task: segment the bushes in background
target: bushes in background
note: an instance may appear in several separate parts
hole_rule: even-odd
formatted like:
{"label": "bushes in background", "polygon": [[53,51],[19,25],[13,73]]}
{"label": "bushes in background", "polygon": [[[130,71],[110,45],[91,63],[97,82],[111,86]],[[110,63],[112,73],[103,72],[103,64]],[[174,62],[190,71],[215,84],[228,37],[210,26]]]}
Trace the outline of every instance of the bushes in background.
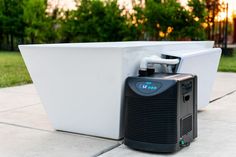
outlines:
{"label": "bushes in background", "polygon": [[116,0],[108,0],[104,1],[98,0],[77,0],[77,10],[65,11],[55,8],[52,12],[48,13],[46,10],[48,6],[46,0],[0,0],[0,49],[17,49],[17,44],[34,43],[44,43],[67,42],[89,42],[112,41],[143,40],[201,40],[205,39],[205,31],[203,27],[206,18],[206,6],[204,1],[198,0],[190,0],[188,6],[189,9],[185,9],[180,3],[175,0],[165,0],[163,1],[147,0],[145,6],[140,4],[134,4],[133,10],[126,11],[128,10],[126,8],[122,8],[118,5]]}

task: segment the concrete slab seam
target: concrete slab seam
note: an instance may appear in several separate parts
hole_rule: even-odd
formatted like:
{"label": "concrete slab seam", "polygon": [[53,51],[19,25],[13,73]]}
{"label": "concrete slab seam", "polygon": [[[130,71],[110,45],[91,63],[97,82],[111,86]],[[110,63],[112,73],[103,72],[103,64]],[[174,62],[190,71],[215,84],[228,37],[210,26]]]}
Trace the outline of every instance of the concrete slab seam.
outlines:
{"label": "concrete slab seam", "polygon": [[7,125],[17,127],[29,129],[41,131],[48,132],[54,132],[52,131],[51,131],[43,129],[35,128],[21,125],[15,124],[4,122],[0,122],[0,124],[5,125]]}
{"label": "concrete slab seam", "polygon": [[236,91],[235,89],[234,91],[232,91],[220,97],[214,99],[209,102],[210,103],[212,103],[221,99],[225,97],[235,93]]}
{"label": "concrete slab seam", "polygon": [[103,150],[100,152],[92,156],[93,157],[100,157],[98,156],[102,157],[102,155],[120,146],[123,144],[123,141],[119,142],[119,143],[104,150]]}
{"label": "concrete slab seam", "polygon": [[21,109],[29,107],[36,105],[42,104],[40,103],[34,103],[36,104],[27,105],[23,106],[10,109],[0,111],[0,113],[7,112],[9,112]]}
{"label": "concrete slab seam", "polygon": [[[56,131],[58,130],[53,131],[42,129],[30,127],[22,125],[15,124],[4,122],[0,122],[0,124],[5,125],[11,126],[14,127],[18,127],[28,129],[40,131],[51,133],[57,134],[68,135],[72,136],[81,137],[89,139],[94,139],[94,138],[102,140],[108,140],[110,139],[96,137],[82,134],[76,133],[66,132],[60,131]],[[119,142],[118,140],[117,142]]]}

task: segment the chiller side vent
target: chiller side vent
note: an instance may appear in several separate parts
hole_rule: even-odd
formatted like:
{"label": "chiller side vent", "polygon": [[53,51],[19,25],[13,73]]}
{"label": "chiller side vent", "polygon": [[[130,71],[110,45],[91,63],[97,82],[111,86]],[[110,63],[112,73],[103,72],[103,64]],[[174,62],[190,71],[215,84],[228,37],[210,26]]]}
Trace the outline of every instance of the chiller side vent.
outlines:
{"label": "chiller side vent", "polygon": [[180,121],[182,122],[180,122],[181,126],[181,133],[180,137],[182,137],[182,136],[187,134],[188,132],[192,131],[192,115],[187,116],[186,118],[182,118]]}

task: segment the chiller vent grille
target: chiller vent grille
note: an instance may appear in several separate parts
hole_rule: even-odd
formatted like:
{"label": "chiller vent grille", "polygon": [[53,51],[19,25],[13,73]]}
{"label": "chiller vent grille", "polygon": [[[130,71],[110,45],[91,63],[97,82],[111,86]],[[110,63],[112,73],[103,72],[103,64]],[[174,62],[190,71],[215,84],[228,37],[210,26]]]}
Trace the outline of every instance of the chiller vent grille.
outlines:
{"label": "chiller vent grille", "polygon": [[177,105],[176,107],[177,100],[171,98],[165,99],[145,98],[129,97],[126,98],[127,104],[126,109],[128,114],[126,122],[126,129],[125,136],[129,139],[137,140],[138,141],[152,143],[167,144],[171,144],[176,143],[177,135],[176,129],[177,125],[176,123],[177,113]]}
{"label": "chiller vent grille", "polygon": [[180,122],[181,126],[181,135],[179,136],[182,136],[186,134],[191,131],[192,131],[192,115],[189,116],[185,118],[181,119],[181,124]]}

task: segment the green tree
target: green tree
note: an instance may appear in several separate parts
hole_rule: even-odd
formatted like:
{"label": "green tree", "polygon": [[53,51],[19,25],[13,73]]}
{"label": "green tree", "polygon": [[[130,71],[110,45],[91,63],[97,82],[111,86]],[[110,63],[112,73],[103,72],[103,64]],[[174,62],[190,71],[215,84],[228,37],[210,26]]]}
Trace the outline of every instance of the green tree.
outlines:
{"label": "green tree", "polygon": [[59,34],[61,27],[61,20],[63,20],[64,19],[60,19],[60,14],[63,14],[64,12],[58,8],[57,8],[53,9],[53,10],[51,14],[47,13],[47,15],[45,19],[44,24],[47,29],[43,33],[42,31],[44,38],[44,42],[49,43],[53,43],[60,42],[60,32]]}
{"label": "green tree", "polygon": [[68,42],[71,38],[71,41],[76,42],[82,42],[105,41],[118,41],[125,40],[126,35],[128,31],[128,29],[125,16],[121,16],[122,11],[119,7],[116,0],[103,2],[99,0],[92,0],[90,1],[86,0],[82,0],[78,2],[77,10],[68,12],[66,14],[66,18],[62,24],[62,41],[66,41]]}
{"label": "green tree", "polygon": [[47,1],[43,0],[24,0],[24,4],[23,9],[24,10],[23,19],[25,24],[25,28],[26,42],[35,43],[40,43],[44,42],[45,38],[45,32],[47,33],[50,31],[52,31],[47,28],[46,19],[46,13]]}
{"label": "green tree", "polygon": [[207,17],[207,11],[206,4],[204,0],[189,0],[188,3],[188,5],[191,10],[189,14],[190,14],[191,18],[193,21],[193,25],[189,31],[190,34],[191,32],[193,39],[198,40],[206,39],[206,36],[205,31],[203,25],[206,21]]}
{"label": "green tree", "polygon": [[15,47],[13,46],[16,44],[13,42],[23,38],[23,34],[24,26],[22,17],[23,17],[22,0],[16,0],[18,1],[12,0],[0,0],[1,24],[1,32],[2,36],[6,38],[6,43],[8,47],[8,49],[13,50],[14,50]]}
{"label": "green tree", "polygon": [[3,15],[3,11],[2,13],[3,4],[1,0],[0,2],[0,51],[2,49],[3,37],[3,32],[4,34],[3,27],[3,19],[4,21]]}
{"label": "green tree", "polygon": [[66,17],[64,18],[60,18],[60,30],[59,28],[60,40],[62,42],[69,42],[74,41],[74,39],[77,33],[75,32],[76,28],[76,20],[78,19],[75,19],[74,14],[75,11],[66,11],[64,16]]}
{"label": "green tree", "polygon": [[204,0],[189,0],[188,3],[189,8],[190,6],[191,11],[190,13],[193,17],[198,19],[198,22],[199,20],[202,24],[202,22],[206,22],[207,12],[206,4]]}
{"label": "green tree", "polygon": [[[151,40],[161,40],[166,39],[164,40],[169,40],[175,37],[177,38],[178,37],[178,33],[176,32],[180,32],[185,26],[184,26],[186,22],[186,17],[182,18],[183,16],[187,16],[184,9],[183,8],[180,4],[174,0],[167,0],[161,3],[153,0],[148,0],[148,2],[146,5],[144,13],[146,18],[147,18],[147,22],[145,23],[146,27],[146,30]],[[174,34],[172,33],[175,32]]]}
{"label": "green tree", "polygon": [[215,22],[214,24],[215,18],[221,10],[222,8],[221,9],[221,4],[220,0],[205,0],[207,12],[208,13],[207,16],[207,25],[208,39],[214,40],[212,35],[214,34],[215,26]]}
{"label": "green tree", "polygon": [[[136,26],[137,32],[141,31],[144,39],[149,40],[184,40],[189,39],[196,40],[200,40],[205,38],[205,33],[202,24],[205,16],[203,3],[197,0],[190,0],[189,2],[194,2],[189,5],[192,10],[186,10],[180,3],[175,0],[166,0],[162,1],[148,0],[145,7],[141,7],[135,8],[136,12],[132,15],[135,16],[132,20]],[[195,5],[199,3],[201,5]]]}
{"label": "green tree", "polygon": [[102,26],[101,29],[103,33],[101,34],[102,36],[103,41],[116,41],[129,40],[129,38],[126,38],[127,35],[129,31],[127,25],[125,16],[122,16],[122,9],[119,9],[119,7],[117,3],[117,0],[113,0],[108,2],[105,4],[105,15],[102,21],[103,25],[100,26]]}
{"label": "green tree", "polygon": [[133,13],[127,13],[127,20],[126,20],[128,24],[129,32],[127,35],[130,40],[147,40],[146,33],[147,35],[145,28],[146,30],[145,23],[147,18],[146,18],[144,14],[144,10],[143,6],[138,5],[134,5],[134,9]]}

